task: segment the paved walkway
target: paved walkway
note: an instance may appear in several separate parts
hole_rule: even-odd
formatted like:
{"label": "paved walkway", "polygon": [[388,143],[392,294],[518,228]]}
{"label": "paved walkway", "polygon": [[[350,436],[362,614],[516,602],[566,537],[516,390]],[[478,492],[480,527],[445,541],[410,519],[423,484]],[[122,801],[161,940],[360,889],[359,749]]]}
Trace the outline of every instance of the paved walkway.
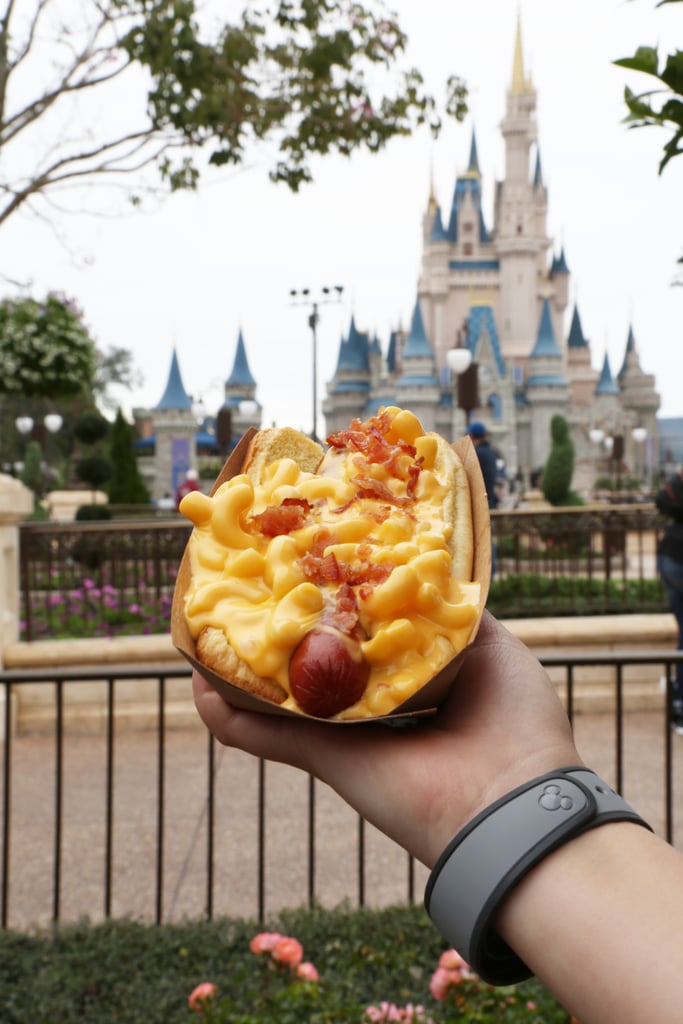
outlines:
{"label": "paved walkway", "polygon": [[[50,922],[54,857],[54,744],[47,738],[34,736],[13,741],[9,907],[9,926],[17,929]],[[207,736],[202,725],[166,733],[163,916],[168,920],[201,915],[206,905],[206,824]],[[154,732],[120,731],[115,740],[112,914],[152,920],[155,908],[157,752]],[[103,917],[105,845],[105,737],[70,735],[65,739],[64,758],[61,918],[70,921],[85,915],[96,921]],[[238,752],[217,747],[215,846],[214,915],[256,916],[258,902],[257,835],[258,762]],[[307,901],[308,779],[299,772],[281,765],[266,765],[266,914]],[[358,817],[327,787],[316,784],[316,899],[325,906],[358,901]],[[660,712],[628,713],[625,718],[623,793],[662,835],[664,828],[664,721]],[[406,900],[407,856],[372,828],[366,830],[365,902],[376,907]],[[578,715],[574,728],[583,758],[612,784],[616,783],[614,718],[607,714]],[[683,784],[677,785],[683,770],[683,736],[673,735],[674,822],[679,824],[673,840],[683,848]],[[426,871],[417,864],[415,895],[421,900]]]}

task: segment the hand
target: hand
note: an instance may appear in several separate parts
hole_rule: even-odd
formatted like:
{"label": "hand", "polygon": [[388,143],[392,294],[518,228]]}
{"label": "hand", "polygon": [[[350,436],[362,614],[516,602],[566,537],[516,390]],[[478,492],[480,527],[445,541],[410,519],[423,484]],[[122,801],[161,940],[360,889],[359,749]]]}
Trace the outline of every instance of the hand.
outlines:
{"label": "hand", "polygon": [[486,612],[476,639],[465,657],[449,697],[437,714],[426,719],[423,725],[402,729],[371,722],[359,724],[325,724],[303,718],[283,717],[239,710],[228,705],[198,672],[193,673],[194,696],[199,715],[220,742],[268,759],[291,764],[325,781],[359,813],[429,867],[456,832],[479,811],[509,790],[541,773],[581,761],[573,742],[569,721],[550,680],[534,655]]}

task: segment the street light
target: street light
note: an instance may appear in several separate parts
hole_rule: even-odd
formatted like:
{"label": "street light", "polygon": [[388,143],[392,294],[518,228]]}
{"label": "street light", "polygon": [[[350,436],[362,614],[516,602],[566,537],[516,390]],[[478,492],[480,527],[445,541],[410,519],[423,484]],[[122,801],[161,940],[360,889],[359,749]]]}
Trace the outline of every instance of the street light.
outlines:
{"label": "street light", "polygon": [[[473,361],[472,353],[468,348],[459,344],[446,351],[446,361],[449,368],[456,378],[457,407],[463,410],[465,415],[465,431],[469,424],[471,412],[479,405],[478,380],[478,364]],[[460,433],[459,429],[454,429],[454,435]]]}
{"label": "street light", "polygon": [[599,427],[592,427],[589,431],[589,438],[592,444],[597,445],[597,452],[595,458],[595,465],[594,469],[595,479],[593,483],[593,492],[595,491],[600,469],[600,447],[605,439],[605,431]]}
{"label": "street light", "polygon": [[645,479],[647,485],[644,461],[644,447],[648,432],[646,427],[638,426],[632,429],[632,437],[636,445],[636,474],[639,480]]}
{"label": "street light", "polygon": [[310,303],[310,313],[308,319],[308,324],[311,329],[312,337],[312,424],[311,437],[314,441],[318,441],[317,432],[317,326],[319,322],[319,305],[340,302],[343,294],[343,286],[337,285],[335,286],[325,286],[320,289],[320,294],[317,298],[313,298],[310,288],[299,289],[290,289],[290,296],[294,304],[298,305]]}

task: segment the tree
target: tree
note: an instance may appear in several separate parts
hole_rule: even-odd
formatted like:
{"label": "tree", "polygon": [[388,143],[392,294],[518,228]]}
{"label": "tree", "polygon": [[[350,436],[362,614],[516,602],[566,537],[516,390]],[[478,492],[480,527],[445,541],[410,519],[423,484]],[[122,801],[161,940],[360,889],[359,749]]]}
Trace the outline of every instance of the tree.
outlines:
{"label": "tree", "polygon": [[140,475],[133,448],[134,430],[119,408],[110,432],[109,454],[113,469],[108,488],[109,501],[116,504],[147,504],[150,499],[149,492]]}
{"label": "tree", "polygon": [[103,449],[103,442],[107,438],[110,428],[106,419],[95,409],[84,413],[79,417],[74,426],[74,435],[80,445],[85,447],[86,451],[76,462],[75,472],[78,479],[90,486],[93,491],[105,484],[112,477],[113,467],[110,459]]}
{"label": "tree", "polygon": [[570,437],[567,420],[557,413],[551,419],[551,448],[543,472],[541,484],[544,496],[549,503],[555,507],[570,504],[570,489],[573,475],[574,463],[574,447]]}
{"label": "tree", "polygon": [[[0,224],[26,203],[33,208],[77,182],[133,182],[136,189],[150,184],[141,171],[155,164],[170,189],[195,188],[201,171],[197,158],[202,151],[212,165],[240,164],[253,145],[270,141],[278,148],[270,177],[295,189],[311,178],[310,157],[335,150],[348,155],[359,147],[378,151],[391,138],[409,133],[420,123],[439,129],[435,100],[424,92],[422,77],[414,68],[398,73],[397,62],[405,50],[406,37],[380,0],[347,4],[337,0],[244,0],[245,9],[230,22],[222,20],[224,4],[197,11],[194,0],[82,0],[66,5],[58,0],[29,0],[19,5],[10,1],[0,19]],[[449,83],[445,111],[462,120],[466,112],[464,83],[454,76]]]}
{"label": "tree", "polygon": [[[678,49],[668,54],[661,65],[657,47],[643,45],[638,47],[633,57],[620,59],[614,62],[619,66],[644,73],[655,79],[658,87],[637,94],[627,86],[625,90],[625,101],[629,112],[626,119],[631,127],[660,126],[673,132],[665,146],[659,168],[660,174],[673,158],[683,153],[683,51]],[[657,6],[681,2],[681,0],[660,0]]]}
{"label": "tree", "polygon": [[92,392],[96,362],[95,346],[82,320],[82,315],[74,303],[62,296],[50,294],[42,302],[29,298],[0,302],[0,394],[57,399]]}

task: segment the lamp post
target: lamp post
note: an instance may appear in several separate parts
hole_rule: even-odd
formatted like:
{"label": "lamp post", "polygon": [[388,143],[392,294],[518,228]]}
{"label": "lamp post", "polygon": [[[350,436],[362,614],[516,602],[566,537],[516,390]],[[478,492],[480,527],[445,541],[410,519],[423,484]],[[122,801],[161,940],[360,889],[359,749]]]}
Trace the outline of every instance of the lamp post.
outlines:
{"label": "lamp post", "polygon": [[461,431],[455,423],[453,429],[454,437],[466,432],[472,410],[479,405],[478,384],[478,365],[473,360],[471,350],[461,345],[457,345],[446,352],[446,362],[456,381],[456,400],[457,408],[463,410],[465,418],[465,430]]}
{"label": "lamp post", "polygon": [[59,413],[48,413],[43,418],[41,423],[36,423],[31,415],[20,415],[15,420],[15,425],[19,433],[27,439],[34,434],[34,428],[43,453],[48,471],[50,466],[49,435],[55,434],[62,428],[63,418]]}
{"label": "lamp post", "polygon": [[317,330],[320,316],[319,311],[319,305],[340,302],[343,294],[343,286],[323,286],[317,297],[307,288],[290,290],[290,297],[294,305],[310,304],[310,310],[308,321],[312,336],[312,422],[311,437],[314,441],[318,441],[317,430]]}
{"label": "lamp post", "polygon": [[645,467],[644,451],[645,443],[648,433],[647,428],[640,426],[636,426],[632,431],[632,437],[636,446],[636,474],[640,482],[645,482],[647,488],[649,483]]}
{"label": "lamp post", "polygon": [[593,483],[593,492],[595,492],[595,484],[599,475],[600,447],[605,439],[605,431],[599,427],[592,427],[589,431],[589,438],[592,444],[597,445],[597,452],[595,458],[595,468],[594,466],[595,479]]}

